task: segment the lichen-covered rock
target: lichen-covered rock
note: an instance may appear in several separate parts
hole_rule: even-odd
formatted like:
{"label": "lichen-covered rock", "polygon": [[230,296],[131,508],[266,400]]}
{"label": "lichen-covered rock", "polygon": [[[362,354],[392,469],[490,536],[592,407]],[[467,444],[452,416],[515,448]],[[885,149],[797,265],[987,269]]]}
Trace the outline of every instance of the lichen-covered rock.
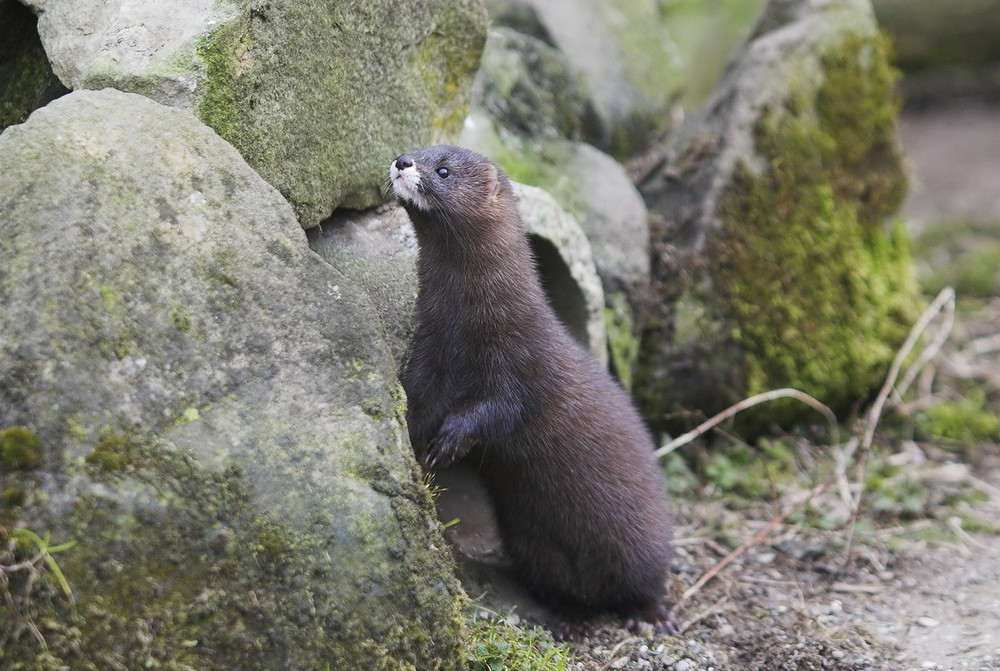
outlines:
{"label": "lichen-covered rock", "polygon": [[[664,163],[639,186],[659,221],[655,275],[663,309],[645,324],[639,395],[650,418],[659,423],[666,412],[681,410],[712,412],[748,395],[791,385],[842,409],[879,384],[915,312],[915,290],[901,232],[885,232],[886,219],[898,209],[906,185],[896,138],[892,73],[867,0],[772,0],[745,47],[733,57],[726,76],[699,115],[669,142]],[[783,416],[773,406],[766,411],[773,420]]]}
{"label": "lichen-covered rock", "polygon": [[246,160],[292,203],[303,227],[314,227],[337,207],[364,208],[383,202],[384,157],[449,138],[460,131],[486,32],[486,14],[481,0],[414,0],[405,6],[361,0],[242,3],[231,0],[152,3],[133,0],[31,0],[27,3],[39,13],[39,32],[57,74],[70,89],[112,87],[142,94],[166,104],[190,110],[237,148]]}
{"label": "lichen-covered rock", "polygon": [[[418,251],[416,238],[408,218],[401,207],[391,207],[382,211],[344,212],[325,222],[320,230],[310,232],[310,244],[317,253],[367,291],[380,311],[392,352],[400,366],[404,364],[414,328],[415,301],[418,288],[416,264]],[[604,296],[589,244],[576,219],[543,190],[515,183],[514,188],[545,290],[554,309],[576,338],[589,348],[599,360],[606,361],[606,339],[602,311]]]}
{"label": "lichen-covered rock", "polygon": [[[55,555],[66,585],[49,569],[31,588],[21,575],[12,575],[13,603],[0,599],[0,664],[3,668],[324,669],[452,669],[460,665],[460,590],[405,434],[402,395],[374,308],[360,287],[311,252],[289,205],[220,138],[188,113],[130,93],[74,91],[0,134],[0,419],[6,454],[28,441],[38,463],[0,469],[0,552],[10,552],[13,526],[76,545]],[[40,625],[44,646],[32,635],[29,620]]]}
{"label": "lichen-covered rock", "polygon": [[537,138],[561,137],[599,141],[601,132],[600,123],[582,76],[573,68],[570,57],[536,36],[502,26],[490,30],[474,88],[473,102],[497,122],[512,132]]}
{"label": "lichen-covered rock", "polygon": [[320,226],[308,232],[310,247],[330,264],[360,286],[368,293],[380,315],[387,340],[397,365],[402,366],[405,361],[415,327],[416,300],[418,289],[417,266],[417,241],[406,212],[402,207],[393,204],[375,210],[339,212]]}

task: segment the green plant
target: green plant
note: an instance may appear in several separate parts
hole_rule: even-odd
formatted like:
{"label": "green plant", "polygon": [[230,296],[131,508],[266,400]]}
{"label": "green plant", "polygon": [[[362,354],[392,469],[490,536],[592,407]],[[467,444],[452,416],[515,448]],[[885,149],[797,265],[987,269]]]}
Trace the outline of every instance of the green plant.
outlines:
{"label": "green plant", "polygon": [[538,627],[527,629],[512,625],[503,619],[477,619],[473,625],[468,646],[469,671],[565,671],[569,658],[568,647],[554,642],[549,633]]}
{"label": "green plant", "polygon": [[929,407],[916,417],[917,426],[925,435],[957,441],[963,443],[975,443],[1000,440],[1000,417],[988,407],[985,391],[973,390],[957,401],[948,401]]}
{"label": "green plant", "polygon": [[73,594],[70,586],[58,564],[52,556],[53,554],[67,550],[76,545],[75,540],[54,546],[50,544],[50,533],[46,532],[44,536],[40,536],[36,533],[30,530],[22,528],[14,528],[9,531],[10,536],[22,546],[33,547],[35,551],[35,557],[27,562],[22,562],[12,566],[0,567],[4,573],[9,572],[18,567],[24,567],[33,566],[40,562],[44,563],[60,587],[67,599],[73,602]]}

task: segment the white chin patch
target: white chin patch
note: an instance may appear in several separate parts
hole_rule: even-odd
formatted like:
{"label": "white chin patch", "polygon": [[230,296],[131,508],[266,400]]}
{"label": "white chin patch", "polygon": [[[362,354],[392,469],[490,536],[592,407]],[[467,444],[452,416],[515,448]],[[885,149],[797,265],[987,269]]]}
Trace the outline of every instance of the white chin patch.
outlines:
{"label": "white chin patch", "polygon": [[418,189],[420,181],[420,175],[415,165],[399,170],[394,161],[390,166],[389,174],[392,187],[395,194],[402,201],[411,203],[423,212],[428,210],[426,199],[420,193]]}

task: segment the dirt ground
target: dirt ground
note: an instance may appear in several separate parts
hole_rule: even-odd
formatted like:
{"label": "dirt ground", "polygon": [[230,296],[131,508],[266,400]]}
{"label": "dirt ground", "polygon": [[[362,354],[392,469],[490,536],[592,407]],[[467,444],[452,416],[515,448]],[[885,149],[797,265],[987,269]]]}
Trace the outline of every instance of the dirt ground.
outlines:
{"label": "dirt ground", "polygon": [[[582,671],[628,670],[909,670],[1000,671],[1000,445],[942,445],[914,442],[897,425],[887,438],[877,438],[867,472],[889,466],[901,472],[920,504],[917,511],[881,510],[871,496],[853,525],[842,523],[848,508],[838,490],[834,455],[802,440],[796,449],[805,470],[817,470],[798,491],[783,492],[770,503],[742,502],[708,491],[674,499],[677,521],[673,592],[684,636],[633,636],[613,622],[596,623],[587,636],[571,645],[570,669]],[[955,217],[1000,222],[1000,108],[973,102],[959,102],[903,114],[901,135],[915,181],[904,212],[916,235],[925,223]],[[441,483],[449,490],[442,499],[442,519],[463,518],[447,532],[476,561],[466,562],[466,584],[471,596],[495,612],[512,614],[514,622],[545,622],[549,616],[496,563],[497,540],[488,520],[469,517],[469,497],[480,496],[458,480]],[[1000,396],[1000,298],[959,310],[952,337],[921,377],[924,393],[934,395],[936,386],[975,384],[995,400]],[[744,544],[749,546],[687,599],[682,596],[698,579]],[[806,507],[815,517],[775,519],[813,491]],[[824,531],[823,515],[842,519]],[[857,479],[856,461],[847,470]]]}

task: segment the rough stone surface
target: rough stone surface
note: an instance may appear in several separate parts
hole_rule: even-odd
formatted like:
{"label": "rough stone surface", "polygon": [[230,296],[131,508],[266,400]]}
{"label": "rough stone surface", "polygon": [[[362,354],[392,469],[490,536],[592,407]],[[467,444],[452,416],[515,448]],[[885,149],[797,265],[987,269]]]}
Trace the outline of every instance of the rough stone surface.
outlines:
{"label": "rough stone surface", "polygon": [[[655,136],[674,125],[674,113],[698,105],[713,85],[734,45],[740,41],[764,2],[760,0],[720,0],[708,3],[641,0],[622,2],[612,0],[487,0],[495,26],[503,26],[553,48],[568,64],[568,71],[579,80],[579,90],[576,85],[556,87],[557,106],[568,107],[582,90],[588,113],[575,121],[583,132],[583,138],[620,158],[644,149]],[[543,56],[534,75],[544,77],[559,72],[549,69],[553,61],[534,45],[522,51],[532,58]],[[515,99],[533,91],[522,86],[512,92]],[[549,107],[543,96],[538,110],[543,116]],[[516,109],[522,101],[515,101],[508,106]],[[510,75],[520,70],[514,63]]]}
{"label": "rough stone surface", "polygon": [[584,84],[600,121],[597,142],[603,147],[625,154],[654,128],[661,127],[671,98],[680,85],[680,63],[668,30],[661,22],[656,0],[636,0],[626,3],[603,0],[525,0],[517,2],[494,2],[494,12],[503,16],[509,5],[530,7],[537,16],[540,31],[555,46],[570,58],[576,71],[582,74]]}
{"label": "rough stone surface", "polygon": [[562,137],[600,141],[601,126],[583,79],[573,66],[571,58],[539,37],[501,26],[490,30],[473,91],[473,104],[510,132],[537,138]]}
{"label": "rough stone surface", "polygon": [[577,339],[587,345],[596,358],[603,363],[607,363],[606,336],[603,318],[604,294],[596,269],[589,241],[574,217],[560,206],[551,195],[539,188],[514,183],[514,191],[519,200],[519,210],[529,234],[545,291],[560,317]]}
{"label": "rough stone surface", "polygon": [[[896,138],[892,77],[868,0],[773,0],[764,11],[747,45],[734,56],[726,75],[700,113],[667,144],[664,161],[641,182],[640,189],[657,218],[655,279],[663,310],[646,321],[641,366],[641,396],[651,419],[659,422],[668,411],[714,412],[746,396],[773,388],[794,386],[842,410],[880,382],[915,313],[915,290],[903,240],[883,230],[887,218],[897,211],[906,185]],[[789,413],[770,407],[767,416],[776,421]]]}
{"label": "rough stone surface", "polygon": [[32,0],[28,3],[40,16],[38,29],[54,68],[65,85],[74,89],[111,87],[142,94],[169,105],[191,110],[239,150],[245,159],[292,203],[303,227],[314,227],[337,207],[364,208],[383,202],[384,158],[446,139],[460,130],[486,33],[486,14],[481,0],[420,0],[407,3],[405,11],[390,3],[373,3],[366,0],[239,3],[229,0],[187,0],[169,3],[150,3],[137,0]]}
{"label": "rough stone surface", "polygon": [[377,210],[341,212],[309,232],[309,242],[312,249],[329,263],[363,288],[370,296],[379,313],[393,357],[399,366],[404,363],[413,333],[418,286],[417,271],[417,243],[414,231],[404,209],[393,204]]}
{"label": "rough stone surface", "polygon": [[[289,205],[219,137],[189,114],[134,95],[108,90],[74,92],[37,111],[22,125],[9,127],[0,139],[0,428],[22,427],[41,442],[42,463],[36,468],[0,472],[0,525],[51,535],[53,545],[77,541],[56,556],[76,603],[71,606],[51,573],[31,587],[15,575],[10,590],[16,602],[0,601],[0,666],[41,668],[370,669],[452,669],[459,665],[460,593],[402,424],[403,400],[375,310],[361,288],[310,251]],[[43,623],[44,647],[29,633],[28,622]]]}

